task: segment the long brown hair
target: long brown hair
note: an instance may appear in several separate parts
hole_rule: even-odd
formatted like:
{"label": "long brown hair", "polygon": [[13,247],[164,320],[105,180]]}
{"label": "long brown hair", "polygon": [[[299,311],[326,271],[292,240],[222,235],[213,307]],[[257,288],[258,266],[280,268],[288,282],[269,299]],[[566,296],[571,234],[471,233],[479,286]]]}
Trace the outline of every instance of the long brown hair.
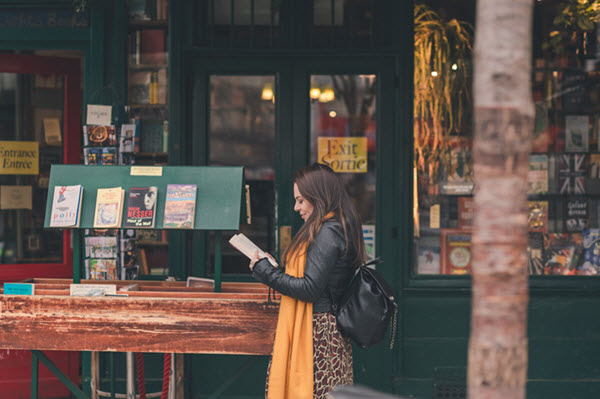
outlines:
{"label": "long brown hair", "polygon": [[299,170],[296,174],[294,180],[300,193],[313,207],[313,211],[293,239],[283,255],[285,261],[288,255],[294,253],[304,244],[310,246],[329,214],[333,214],[332,219],[341,223],[346,243],[346,253],[353,247],[354,255],[353,263],[358,267],[365,261],[366,257],[361,224],[358,214],[341,181],[332,169],[325,165],[314,163]]}

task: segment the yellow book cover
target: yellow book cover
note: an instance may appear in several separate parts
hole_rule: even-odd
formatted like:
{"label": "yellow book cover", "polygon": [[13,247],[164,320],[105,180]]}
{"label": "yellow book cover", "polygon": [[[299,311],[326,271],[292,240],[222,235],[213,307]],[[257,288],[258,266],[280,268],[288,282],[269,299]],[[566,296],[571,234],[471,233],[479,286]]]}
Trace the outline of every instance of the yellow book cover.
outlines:
{"label": "yellow book cover", "polygon": [[124,191],[120,186],[115,188],[99,188],[97,191],[97,196],[94,217],[94,228],[119,228],[121,223],[121,219],[123,207]]}

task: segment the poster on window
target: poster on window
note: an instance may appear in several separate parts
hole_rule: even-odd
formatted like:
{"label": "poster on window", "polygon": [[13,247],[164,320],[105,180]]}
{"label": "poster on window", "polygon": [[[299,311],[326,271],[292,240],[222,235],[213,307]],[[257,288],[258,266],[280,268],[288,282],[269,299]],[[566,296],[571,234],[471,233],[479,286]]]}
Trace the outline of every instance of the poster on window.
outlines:
{"label": "poster on window", "polygon": [[318,162],[329,166],[337,173],[367,173],[367,137],[318,137]]}
{"label": "poster on window", "polygon": [[368,224],[370,225],[362,225],[363,233],[363,237],[366,253],[367,251],[367,260],[371,260],[375,259],[375,225]]}

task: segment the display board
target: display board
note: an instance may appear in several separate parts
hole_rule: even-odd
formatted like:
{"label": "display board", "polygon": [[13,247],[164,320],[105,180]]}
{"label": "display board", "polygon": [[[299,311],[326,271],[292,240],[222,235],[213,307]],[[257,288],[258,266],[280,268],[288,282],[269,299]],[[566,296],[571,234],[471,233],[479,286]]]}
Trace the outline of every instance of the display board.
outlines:
{"label": "display board", "polygon": [[[155,229],[162,229],[167,184],[197,184],[195,219],[193,230],[239,230],[240,220],[245,214],[242,204],[244,179],[243,167],[175,166],[107,166],[77,165],[52,165],[50,177],[44,228],[51,228],[50,219],[55,186],[83,185],[81,220],[79,228],[93,228],[93,221],[98,188],[122,187],[126,191],[131,187],[139,187],[154,186],[158,187]],[[132,168],[138,168],[149,175],[131,175]],[[159,171],[161,175],[150,175]],[[123,213],[127,212],[124,206]]]}

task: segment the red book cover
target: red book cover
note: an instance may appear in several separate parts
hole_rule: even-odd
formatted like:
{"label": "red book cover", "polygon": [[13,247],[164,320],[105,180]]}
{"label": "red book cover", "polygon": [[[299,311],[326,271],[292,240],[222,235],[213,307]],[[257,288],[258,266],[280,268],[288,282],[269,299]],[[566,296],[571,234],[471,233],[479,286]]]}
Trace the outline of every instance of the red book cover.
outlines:
{"label": "red book cover", "polygon": [[471,247],[471,232],[467,230],[453,229],[441,229],[441,274],[449,274],[462,275],[471,273],[471,262],[472,258]]}

